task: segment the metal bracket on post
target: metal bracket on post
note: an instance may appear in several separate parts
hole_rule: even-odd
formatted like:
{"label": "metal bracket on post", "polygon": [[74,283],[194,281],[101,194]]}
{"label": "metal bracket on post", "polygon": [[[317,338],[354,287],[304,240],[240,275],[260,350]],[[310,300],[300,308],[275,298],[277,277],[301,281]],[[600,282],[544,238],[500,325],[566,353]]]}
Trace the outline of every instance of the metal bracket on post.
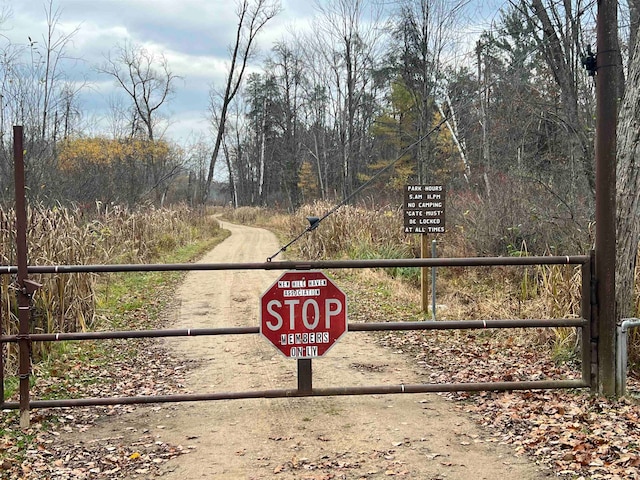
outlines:
{"label": "metal bracket on post", "polygon": [[22,289],[22,293],[28,296],[28,297],[32,297],[35,292],[39,289],[42,288],[43,285],[39,283],[29,279],[25,279],[22,283],[23,285]]}
{"label": "metal bracket on post", "polygon": [[640,327],[640,318],[629,318],[624,320],[617,326],[616,333],[616,396],[622,396],[626,395],[627,366],[628,366],[628,352],[627,333],[629,329]]}

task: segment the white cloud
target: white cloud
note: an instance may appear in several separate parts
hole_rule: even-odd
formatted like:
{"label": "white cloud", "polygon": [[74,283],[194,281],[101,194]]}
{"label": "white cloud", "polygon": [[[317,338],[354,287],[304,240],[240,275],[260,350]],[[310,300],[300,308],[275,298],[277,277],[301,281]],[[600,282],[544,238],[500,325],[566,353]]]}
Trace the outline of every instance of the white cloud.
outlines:
{"label": "white cloud", "polygon": [[[68,55],[76,59],[64,63],[65,73],[73,82],[89,81],[92,88],[84,90],[82,97],[88,117],[99,117],[108,111],[108,98],[118,90],[113,80],[97,73],[95,67],[104,62],[104,55],[125,41],[144,46],[154,52],[161,53],[167,58],[171,71],[183,79],[175,84],[176,92],[165,113],[172,118],[166,135],[177,140],[183,140],[190,137],[191,132],[208,134],[209,125],[206,118],[211,86],[224,84],[229,58],[228,47],[234,41],[237,24],[237,2],[228,0],[53,0],[53,9],[59,11],[59,33],[68,34],[78,29],[68,46]],[[14,15],[2,26],[2,32],[14,43],[27,44],[29,37],[41,43],[46,29],[45,5],[50,0],[0,0],[11,6]],[[308,30],[311,19],[316,12],[313,0],[282,0],[283,12],[268,23],[257,40],[261,53],[268,53],[274,43],[288,37],[292,31]],[[254,71],[257,67],[252,65],[249,71]]]}
{"label": "white cloud", "polygon": [[[126,41],[165,56],[173,73],[182,78],[175,85],[176,92],[163,114],[172,117],[167,135],[178,140],[191,136],[192,131],[198,133],[208,130],[206,116],[211,85],[223,83],[228,66],[228,45],[233,41],[237,21],[235,3],[227,0],[88,0],[54,0],[53,7],[59,14],[57,34],[68,35],[75,31],[67,46],[66,54],[70,57],[63,65],[65,75],[77,85],[89,83],[80,96],[86,118],[107,117],[109,98],[119,92],[114,80],[97,73],[96,67],[104,63],[106,54]],[[37,0],[16,2],[11,7],[13,14],[3,27],[7,36],[13,44],[27,45],[29,38],[43,45],[47,26],[44,3]]]}

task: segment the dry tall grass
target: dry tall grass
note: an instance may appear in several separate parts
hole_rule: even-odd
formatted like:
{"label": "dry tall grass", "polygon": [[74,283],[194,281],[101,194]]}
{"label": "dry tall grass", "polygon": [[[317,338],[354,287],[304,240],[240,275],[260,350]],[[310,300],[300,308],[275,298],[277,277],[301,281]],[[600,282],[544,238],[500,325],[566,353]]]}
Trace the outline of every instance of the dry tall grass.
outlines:
{"label": "dry tall grass", "polygon": [[[342,207],[324,220],[319,228],[302,238],[296,248],[297,254],[306,259],[349,258],[395,258],[413,256],[416,244],[411,237],[404,235],[402,226],[403,220],[401,210],[388,208],[371,209],[348,205]],[[299,232],[308,225],[306,218],[310,216],[321,217],[333,207],[324,201],[301,207],[290,219],[288,227],[291,234]]]}
{"label": "dry tall grass", "polygon": [[[90,208],[71,207],[44,208],[40,206],[28,209],[28,264],[33,265],[56,265],[146,263],[156,260],[159,254],[190,243],[203,236],[212,234],[219,226],[211,218],[183,206],[166,209],[146,208],[138,210],[98,203]],[[97,276],[89,274],[30,275],[30,278],[44,285],[33,297],[31,333],[50,333],[80,331],[91,328],[95,309]],[[3,332],[11,334],[17,333],[18,327],[16,299],[14,288],[15,277],[0,275]],[[0,208],[0,265],[16,265],[14,211]],[[33,354],[36,358],[44,354],[50,344],[34,344]]]}
{"label": "dry tall grass", "polygon": [[[579,318],[581,314],[581,279],[580,266],[539,266],[522,268],[460,268],[438,269],[438,303],[443,305],[438,318],[457,319],[520,318]],[[402,211],[390,208],[374,210],[346,205],[323,221],[320,227],[302,238],[289,249],[289,257],[307,259],[371,258],[411,258],[419,256],[419,236],[402,234]],[[307,216],[321,216],[332,208],[333,204],[318,202],[301,208],[291,216],[267,210],[247,207],[226,213],[237,222],[266,226],[278,232],[285,243],[299,234],[308,226]],[[481,245],[477,245],[477,232],[470,234],[470,210],[463,215],[452,212],[446,234],[438,239],[438,255],[442,257],[462,257],[473,256],[484,249],[487,239],[497,237],[501,242],[505,233],[486,231]],[[540,329],[537,333],[537,341],[548,344],[558,356],[571,355],[577,341],[575,329],[567,328]],[[629,359],[636,369],[640,363],[640,330],[633,330],[630,335]],[[576,239],[569,254],[580,254],[582,243]],[[457,211],[461,205],[468,206],[469,202],[451,202],[451,209]],[[528,255],[526,248],[519,248],[513,254]],[[481,223],[489,228],[492,222],[485,219]],[[636,316],[640,316],[640,301],[638,299]],[[638,269],[636,285],[640,285],[640,269]],[[465,217],[464,222],[456,223],[457,217]],[[558,250],[545,247],[545,252]],[[636,291],[636,298],[640,299],[640,291]],[[572,240],[566,240],[567,249]]]}
{"label": "dry tall grass", "polygon": [[[437,317],[443,319],[566,318],[578,318],[580,314],[580,268],[568,266],[541,266],[533,267],[442,268],[438,270],[437,299],[441,307]],[[289,257],[307,259],[372,258],[414,258],[420,256],[419,235],[404,235],[402,210],[389,208],[373,209],[345,205],[323,221],[320,227],[306,235],[290,248]],[[275,214],[264,209],[242,208],[234,219],[241,222],[262,224],[280,232],[285,242],[300,234],[308,225],[306,216],[320,217],[332,208],[332,204],[317,202],[303,207],[290,216]],[[464,229],[449,224],[448,233],[438,239],[438,256],[443,257],[458,257],[473,256],[476,250],[472,238],[466,237]],[[541,329],[534,334],[535,341],[547,344],[559,355],[569,354],[575,346],[575,329]],[[416,286],[419,269],[405,269],[413,272],[390,272],[408,279]]]}

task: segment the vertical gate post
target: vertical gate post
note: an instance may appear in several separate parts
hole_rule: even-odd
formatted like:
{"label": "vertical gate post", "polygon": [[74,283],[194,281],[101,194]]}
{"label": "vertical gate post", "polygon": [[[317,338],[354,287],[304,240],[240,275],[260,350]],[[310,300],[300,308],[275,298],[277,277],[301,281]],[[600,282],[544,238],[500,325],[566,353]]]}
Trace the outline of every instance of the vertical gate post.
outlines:
{"label": "vertical gate post", "polygon": [[14,140],[14,154],[16,229],[16,247],[18,274],[17,278],[18,284],[18,307],[19,329],[19,356],[20,428],[28,428],[30,423],[29,411],[30,393],[29,389],[30,369],[30,346],[29,331],[30,301],[25,282],[27,278],[27,225],[23,136],[23,126],[14,126],[13,130]]}
{"label": "vertical gate post", "polygon": [[[431,290],[432,318],[435,322],[437,320],[436,315],[437,304],[436,297],[436,282],[437,280],[436,267],[431,267]],[[437,242],[434,238],[431,243],[431,257],[436,259],[437,255]]]}
{"label": "vertical gate post", "polygon": [[617,10],[617,2],[613,0],[600,0],[598,4],[597,21],[597,61],[596,88],[596,139],[595,146],[596,168],[595,182],[596,198],[596,249],[595,270],[597,285],[598,360],[598,393],[607,396],[614,396],[616,392],[615,378],[616,364],[615,346],[617,321],[615,315],[616,215],[616,198],[617,98],[618,94],[617,81],[617,69],[619,65]]}

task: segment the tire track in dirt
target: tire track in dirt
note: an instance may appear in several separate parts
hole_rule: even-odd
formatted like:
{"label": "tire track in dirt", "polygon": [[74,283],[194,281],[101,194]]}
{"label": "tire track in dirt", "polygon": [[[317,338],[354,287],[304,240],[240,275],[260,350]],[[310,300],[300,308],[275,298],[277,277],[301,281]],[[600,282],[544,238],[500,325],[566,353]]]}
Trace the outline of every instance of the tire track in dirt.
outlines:
{"label": "tire track in dirt", "polygon": [[[416,479],[504,479],[535,480],[550,476],[524,458],[517,458],[504,446],[486,439],[472,422],[451,404],[434,394],[407,394],[317,398],[261,399],[173,404],[140,408],[119,418],[110,425],[110,430],[143,428],[163,441],[195,447],[191,453],[172,459],[162,467],[162,478],[169,480],[201,479],[373,479],[395,477]],[[257,389],[296,388],[296,360],[286,359],[258,335],[231,336],[166,339],[166,346],[179,355],[199,364],[188,376],[187,387],[192,394]],[[191,328],[258,325],[259,297],[282,272],[251,270],[244,271],[190,272],[176,295],[181,299],[172,328]],[[366,333],[358,332],[345,335],[326,356],[313,361],[313,380],[316,387],[418,383],[421,377],[404,357],[380,346]],[[279,248],[275,236],[265,230],[223,223],[233,234],[200,261],[207,263],[228,262],[260,262]]]}

